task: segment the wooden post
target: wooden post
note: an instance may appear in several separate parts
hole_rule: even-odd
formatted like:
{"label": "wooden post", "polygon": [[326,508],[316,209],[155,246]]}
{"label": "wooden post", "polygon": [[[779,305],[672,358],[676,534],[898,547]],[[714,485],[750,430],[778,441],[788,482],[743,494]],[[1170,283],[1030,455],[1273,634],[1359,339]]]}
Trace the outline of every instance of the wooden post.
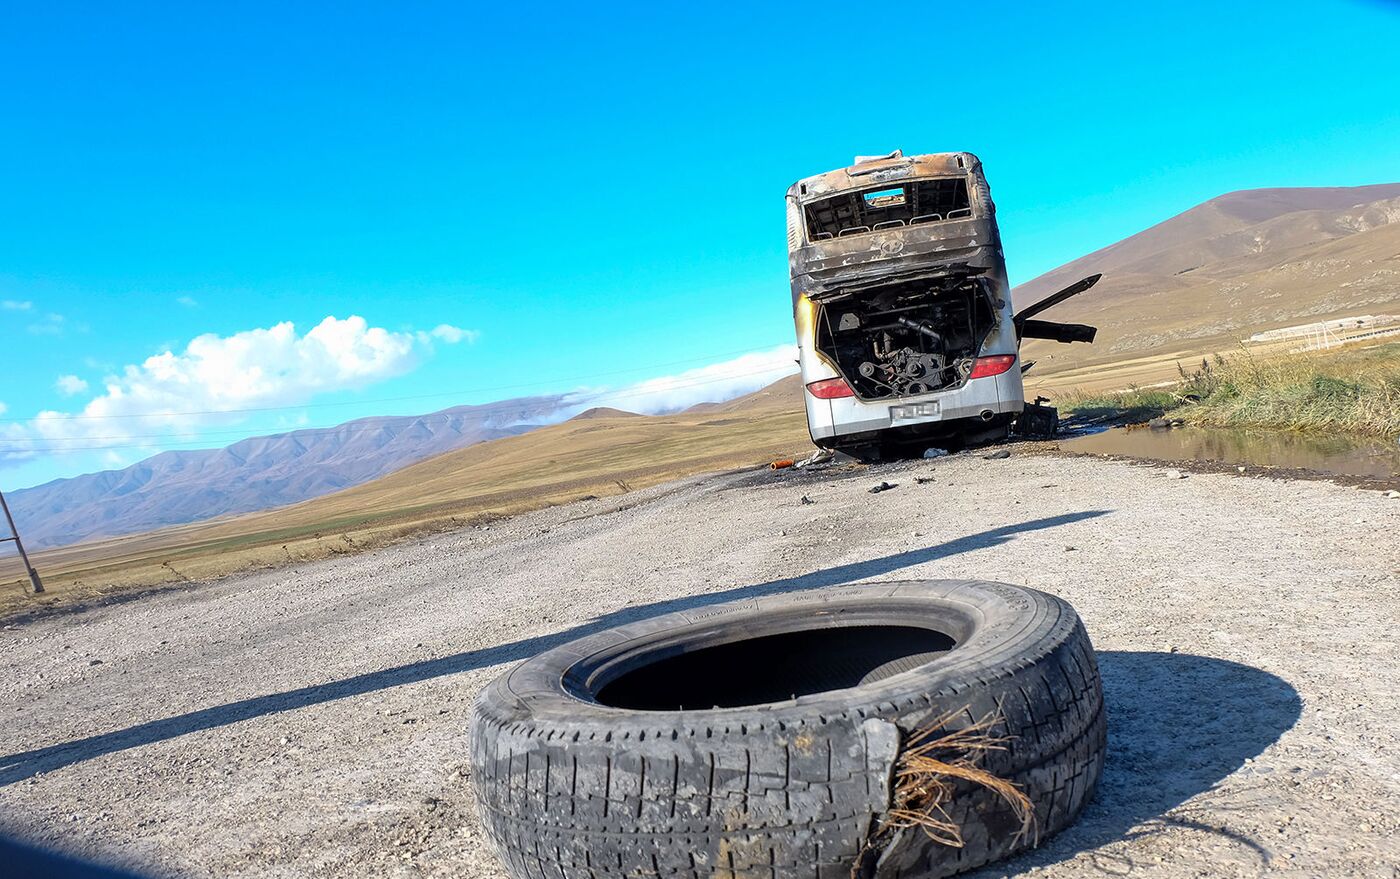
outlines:
{"label": "wooden post", "polygon": [[30,563],[7,503],[4,498],[3,492],[0,492],[0,508],[3,512],[12,536],[5,538],[0,538],[0,542],[14,542],[33,588],[34,594],[40,594],[44,592],[42,582],[37,572]]}

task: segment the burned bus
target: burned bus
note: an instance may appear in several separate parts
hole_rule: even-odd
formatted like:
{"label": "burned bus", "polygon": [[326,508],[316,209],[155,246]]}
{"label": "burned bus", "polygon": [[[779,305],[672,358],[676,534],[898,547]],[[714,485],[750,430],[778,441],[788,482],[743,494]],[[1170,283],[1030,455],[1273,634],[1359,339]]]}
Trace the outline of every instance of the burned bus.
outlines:
{"label": "burned bus", "polygon": [[1033,320],[1033,315],[1093,285],[1093,276],[1019,313],[1014,313],[993,201],[978,158],[968,152],[907,156],[898,151],[881,157],[858,157],[853,166],[800,180],[787,191],[787,226],[791,288],[808,425],[815,444],[872,459],[895,450],[939,445],[947,447],[1005,436],[1025,406],[1019,351],[1022,338],[1046,338],[1064,342],[1092,342],[1093,327]]}

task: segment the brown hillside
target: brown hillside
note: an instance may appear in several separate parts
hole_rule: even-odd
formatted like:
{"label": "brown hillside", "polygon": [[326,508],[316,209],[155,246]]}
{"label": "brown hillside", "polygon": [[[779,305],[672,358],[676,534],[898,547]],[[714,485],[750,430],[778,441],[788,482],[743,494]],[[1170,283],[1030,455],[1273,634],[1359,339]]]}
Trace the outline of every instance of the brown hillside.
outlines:
{"label": "brown hillside", "polygon": [[[1357,230],[1346,217],[1376,202],[1400,199],[1400,183],[1355,187],[1268,189],[1240,191],[1222,195],[1109,246],[1079,258],[1018,286],[1013,295],[1021,308],[1090,274],[1101,272],[1109,278],[1121,274],[1171,276],[1195,269],[1205,264],[1346,235]],[[1387,219],[1371,217],[1373,226],[1397,221],[1393,214]]]}
{"label": "brown hillside", "polygon": [[600,419],[605,418],[615,418],[640,417],[639,414],[610,407],[595,407],[584,411],[572,417],[571,421]]}
{"label": "brown hillside", "polygon": [[[1088,273],[1103,272],[1105,277],[1095,288],[1046,314],[1056,320],[1090,323],[1100,328],[1095,344],[1070,346],[1031,341],[1025,348],[1027,358],[1038,360],[1037,374],[1112,362],[1164,352],[1203,352],[1235,347],[1240,339],[1259,331],[1340,316],[1393,311],[1400,307],[1400,186],[1300,191],[1309,197],[1286,198],[1287,189],[1237,193],[1214,201],[1034,280],[1014,291],[1019,305],[1029,303]],[[1248,224],[1243,218],[1302,203],[1347,201],[1359,196],[1393,191],[1398,194],[1356,207],[1297,210]],[[1229,220],[1237,228],[1189,240],[1186,232],[1223,228]]]}

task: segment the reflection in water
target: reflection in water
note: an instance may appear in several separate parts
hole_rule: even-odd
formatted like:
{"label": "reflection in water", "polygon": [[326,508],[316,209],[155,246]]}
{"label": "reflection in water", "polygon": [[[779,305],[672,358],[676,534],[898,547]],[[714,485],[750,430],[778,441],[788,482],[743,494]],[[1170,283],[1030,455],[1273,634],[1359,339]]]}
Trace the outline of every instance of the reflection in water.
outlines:
{"label": "reflection in water", "polygon": [[1201,460],[1233,464],[1307,469],[1325,473],[1367,478],[1387,478],[1400,476],[1400,446],[1394,441],[1336,436],[1307,435],[1277,431],[1184,427],[1169,429],[1136,428],[1131,430],[1122,427],[1062,440],[1061,447],[1067,451],[1097,454],[1125,455],[1173,461]]}

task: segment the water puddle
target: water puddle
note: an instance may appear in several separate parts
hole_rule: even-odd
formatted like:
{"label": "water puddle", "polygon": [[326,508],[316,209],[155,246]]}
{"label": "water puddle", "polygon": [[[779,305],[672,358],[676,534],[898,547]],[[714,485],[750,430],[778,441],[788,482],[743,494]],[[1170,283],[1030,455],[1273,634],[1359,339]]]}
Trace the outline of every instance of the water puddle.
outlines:
{"label": "water puddle", "polygon": [[1366,479],[1389,479],[1400,476],[1400,444],[1387,440],[1297,434],[1277,431],[1186,427],[1163,429],[1116,427],[1099,432],[1064,438],[1059,442],[1062,450],[1092,454],[1119,455],[1171,461],[1200,461],[1239,465],[1304,469],[1328,474]]}

